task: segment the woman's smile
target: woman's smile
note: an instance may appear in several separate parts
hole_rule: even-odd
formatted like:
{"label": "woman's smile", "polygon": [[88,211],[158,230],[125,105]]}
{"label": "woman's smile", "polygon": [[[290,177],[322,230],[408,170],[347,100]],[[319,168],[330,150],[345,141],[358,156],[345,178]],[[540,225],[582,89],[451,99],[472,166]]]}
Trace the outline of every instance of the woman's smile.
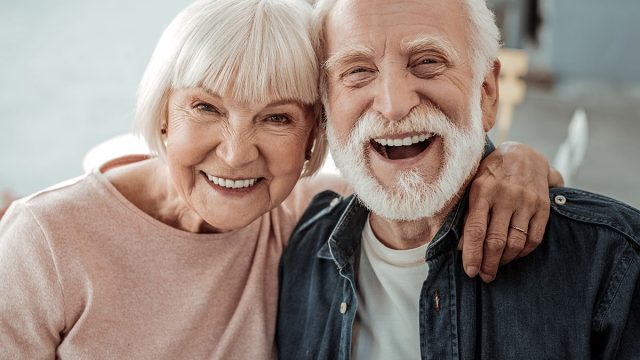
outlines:
{"label": "woman's smile", "polygon": [[224,188],[232,189],[249,188],[254,186],[262,177],[233,179],[229,178],[217,176],[202,172],[206,175],[208,180],[214,184]]}
{"label": "woman's smile", "polygon": [[261,185],[264,185],[265,179],[264,177],[247,178],[231,178],[219,177],[202,172],[201,173],[203,178],[212,189],[218,194],[224,196],[243,197],[255,192]]}

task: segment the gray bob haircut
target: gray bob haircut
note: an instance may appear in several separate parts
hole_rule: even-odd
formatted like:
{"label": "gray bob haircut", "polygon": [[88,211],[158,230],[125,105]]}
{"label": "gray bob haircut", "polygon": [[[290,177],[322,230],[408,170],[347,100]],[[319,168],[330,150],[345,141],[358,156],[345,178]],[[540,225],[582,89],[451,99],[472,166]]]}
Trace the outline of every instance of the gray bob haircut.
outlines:
{"label": "gray bob haircut", "polygon": [[[471,52],[474,75],[474,80],[478,85],[482,83],[485,75],[492,69],[494,61],[497,57],[500,46],[500,33],[495,21],[495,17],[493,13],[486,5],[486,0],[459,0],[463,6],[468,23],[469,45],[472,51]],[[319,63],[323,65],[327,55],[325,51],[326,37],[324,32],[326,20],[331,10],[338,0],[318,0],[315,5],[312,23],[313,35],[318,37],[314,40]],[[323,66],[320,76],[320,83],[319,87],[322,98],[322,102],[327,106],[326,92],[327,90],[327,82],[326,73]]]}
{"label": "gray bob haircut", "polygon": [[322,110],[318,100],[318,83],[319,69],[311,32],[311,4],[301,0],[198,0],[180,12],[163,33],[152,55],[139,86],[135,114],[136,132],[144,138],[153,154],[164,158],[166,150],[160,128],[167,122],[167,102],[172,90],[191,87],[202,87],[222,96],[228,94],[241,103],[263,102],[284,99],[298,102],[315,110],[315,140],[309,161],[305,165],[303,176],[311,175],[320,168],[326,155],[326,143],[318,121]]}

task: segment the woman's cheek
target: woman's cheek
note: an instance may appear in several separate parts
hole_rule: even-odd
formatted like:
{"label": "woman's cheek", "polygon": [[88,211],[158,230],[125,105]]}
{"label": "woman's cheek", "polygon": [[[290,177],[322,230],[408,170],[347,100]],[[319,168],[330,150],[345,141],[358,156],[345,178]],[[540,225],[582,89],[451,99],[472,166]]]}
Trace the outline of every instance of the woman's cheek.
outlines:
{"label": "woman's cheek", "polygon": [[171,130],[168,135],[167,148],[167,155],[172,154],[181,163],[185,165],[195,165],[201,163],[209,153],[214,148],[211,139],[206,135],[206,131],[199,126],[187,125],[182,122],[178,122]]}

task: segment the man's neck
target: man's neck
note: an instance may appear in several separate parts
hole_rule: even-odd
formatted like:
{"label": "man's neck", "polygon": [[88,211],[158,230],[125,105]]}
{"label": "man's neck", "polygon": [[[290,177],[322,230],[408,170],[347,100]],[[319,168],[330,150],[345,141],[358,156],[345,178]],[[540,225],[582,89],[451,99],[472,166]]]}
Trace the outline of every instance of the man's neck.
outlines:
{"label": "man's neck", "polygon": [[415,248],[419,247],[431,241],[435,236],[446,218],[449,208],[447,206],[447,211],[443,211],[431,217],[410,221],[397,221],[387,219],[373,213],[370,214],[370,221],[371,227],[376,237],[386,246],[393,249],[403,250]]}
{"label": "man's neck", "polygon": [[441,211],[432,216],[410,221],[402,221],[390,220],[380,216],[372,212],[369,218],[372,229],[376,237],[386,246],[393,249],[401,250],[405,250],[419,247],[433,240],[451,211],[463,195],[469,180],[466,181],[464,187],[447,203]]}

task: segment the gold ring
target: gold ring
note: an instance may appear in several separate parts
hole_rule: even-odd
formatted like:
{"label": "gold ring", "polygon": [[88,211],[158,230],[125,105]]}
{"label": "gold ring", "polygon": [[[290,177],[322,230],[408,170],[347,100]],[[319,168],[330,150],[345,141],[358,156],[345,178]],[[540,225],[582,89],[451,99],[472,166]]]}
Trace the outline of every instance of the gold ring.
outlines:
{"label": "gold ring", "polygon": [[513,225],[509,225],[510,228],[514,229],[523,233],[524,235],[528,235],[528,232],[525,230],[519,227]]}

